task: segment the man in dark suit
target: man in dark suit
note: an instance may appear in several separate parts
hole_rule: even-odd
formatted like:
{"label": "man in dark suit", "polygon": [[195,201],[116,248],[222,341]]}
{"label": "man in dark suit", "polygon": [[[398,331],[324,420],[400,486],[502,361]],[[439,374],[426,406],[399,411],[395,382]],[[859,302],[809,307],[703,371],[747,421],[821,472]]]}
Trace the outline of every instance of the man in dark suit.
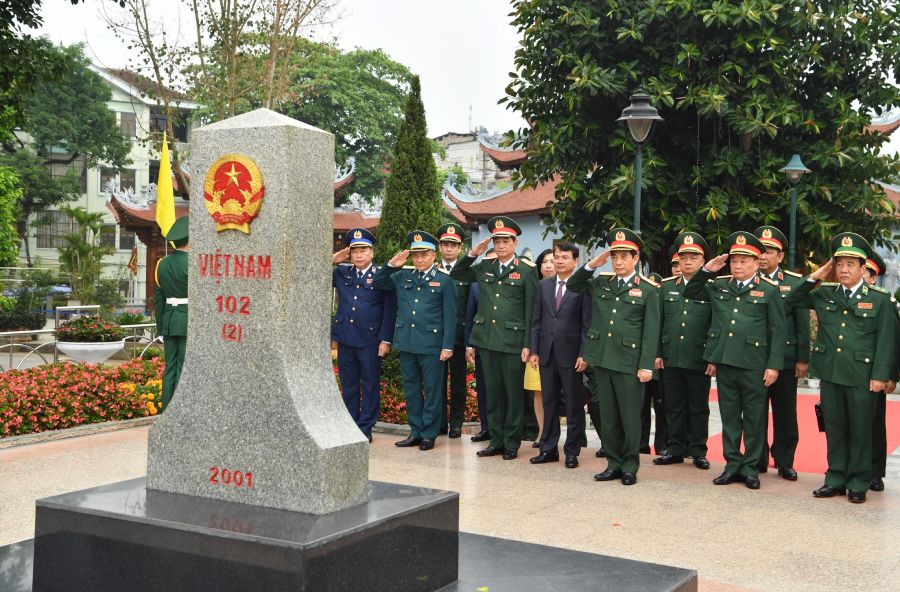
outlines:
{"label": "man in dark suit", "polygon": [[[480,423],[480,431],[471,437],[471,441],[476,442],[490,441],[489,425],[487,418],[486,389],[486,382],[484,376],[482,363],[475,347],[470,344],[470,337],[480,298],[480,292],[477,282],[470,285],[468,297],[464,335],[464,342],[466,346],[465,359],[474,366],[475,384],[478,412]],[[497,257],[490,248],[482,259],[491,260]]]}
{"label": "man in dark suit", "polygon": [[540,454],[529,460],[533,465],[559,461],[558,444],[560,437],[559,404],[564,402],[567,424],[567,434],[564,446],[566,468],[576,468],[585,430],[583,373],[587,366],[582,356],[585,338],[591,322],[591,305],[584,295],[566,290],[566,283],[578,265],[579,249],[573,243],[563,242],[554,247],[554,264],[557,275],[540,281],[532,319],[530,364],[540,368],[544,415],[544,425],[540,440]]}

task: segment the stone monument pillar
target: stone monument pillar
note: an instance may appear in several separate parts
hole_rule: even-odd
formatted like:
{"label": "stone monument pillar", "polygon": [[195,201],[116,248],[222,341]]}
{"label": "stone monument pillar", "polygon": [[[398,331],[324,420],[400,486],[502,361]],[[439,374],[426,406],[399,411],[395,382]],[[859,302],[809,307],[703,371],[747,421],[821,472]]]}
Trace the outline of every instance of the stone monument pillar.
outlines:
{"label": "stone monument pillar", "polygon": [[367,500],[368,443],[348,415],[337,389],[329,355],[330,283],[333,197],[334,135],[263,108],[194,130],[191,155],[193,173],[190,210],[189,337],[183,373],[173,401],[150,432],[147,485],[149,489],[322,515],[363,503]]}

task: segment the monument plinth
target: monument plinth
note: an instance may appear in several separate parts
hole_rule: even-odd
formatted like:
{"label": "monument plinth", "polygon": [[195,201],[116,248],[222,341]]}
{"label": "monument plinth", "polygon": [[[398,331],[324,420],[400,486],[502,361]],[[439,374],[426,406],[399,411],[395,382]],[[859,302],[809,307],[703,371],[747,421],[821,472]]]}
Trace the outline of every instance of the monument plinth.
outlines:
{"label": "monument plinth", "polygon": [[192,181],[190,207],[189,340],[182,378],[172,403],[150,432],[147,488],[158,490],[322,515],[366,502],[369,445],[345,410],[335,382],[330,355],[331,263],[334,157],[334,135],[268,110],[260,109],[194,130],[191,145]]}

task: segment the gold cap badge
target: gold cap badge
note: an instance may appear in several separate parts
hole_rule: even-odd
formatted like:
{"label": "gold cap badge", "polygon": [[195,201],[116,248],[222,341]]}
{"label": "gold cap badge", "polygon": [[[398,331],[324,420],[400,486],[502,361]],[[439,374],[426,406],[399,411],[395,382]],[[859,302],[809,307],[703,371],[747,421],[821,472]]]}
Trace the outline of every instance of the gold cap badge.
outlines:
{"label": "gold cap badge", "polygon": [[416,234],[413,238],[414,238],[414,242],[420,242],[422,241],[422,237],[420,234]]}
{"label": "gold cap badge", "polygon": [[747,240],[745,236],[743,235],[738,235],[736,238],[736,244],[741,245],[746,245]]}
{"label": "gold cap badge", "polygon": [[495,228],[504,228],[505,226],[503,221],[499,219],[495,221]]}
{"label": "gold cap badge", "polygon": [[616,240],[619,241],[624,241],[626,238],[624,232],[620,231],[616,233]]}
{"label": "gold cap badge", "polygon": [[771,229],[767,228],[763,230],[762,235],[763,238],[772,238],[773,235]]}
{"label": "gold cap badge", "polygon": [[354,232],[353,238],[357,239],[361,239],[362,237],[362,233],[360,230],[356,230],[358,231]]}
{"label": "gold cap badge", "polygon": [[456,234],[456,230],[455,230],[454,226],[449,226],[447,230],[448,233],[452,234]]}
{"label": "gold cap badge", "polygon": [[692,236],[688,235],[684,238],[683,244],[689,245],[694,243],[694,240]]}
{"label": "gold cap badge", "polygon": [[852,247],[853,245],[853,240],[850,236],[846,236],[842,239],[841,243],[843,247]]}

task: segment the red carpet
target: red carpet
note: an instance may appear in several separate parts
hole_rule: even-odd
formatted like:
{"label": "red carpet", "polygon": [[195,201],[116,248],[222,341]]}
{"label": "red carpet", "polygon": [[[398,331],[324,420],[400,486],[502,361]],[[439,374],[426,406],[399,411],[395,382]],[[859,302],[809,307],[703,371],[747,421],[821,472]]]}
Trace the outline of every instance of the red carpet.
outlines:
{"label": "red carpet", "polygon": [[[794,467],[796,471],[823,474],[827,469],[826,446],[825,434],[818,431],[814,407],[819,398],[817,394],[798,394],[798,406],[799,442],[795,457]],[[887,440],[889,453],[900,447],[900,401],[887,401]],[[711,434],[708,441],[708,458],[712,461],[724,462],[721,433]],[[717,402],[717,389],[711,389],[710,402]],[[769,443],[772,437],[771,418],[769,424]]]}

